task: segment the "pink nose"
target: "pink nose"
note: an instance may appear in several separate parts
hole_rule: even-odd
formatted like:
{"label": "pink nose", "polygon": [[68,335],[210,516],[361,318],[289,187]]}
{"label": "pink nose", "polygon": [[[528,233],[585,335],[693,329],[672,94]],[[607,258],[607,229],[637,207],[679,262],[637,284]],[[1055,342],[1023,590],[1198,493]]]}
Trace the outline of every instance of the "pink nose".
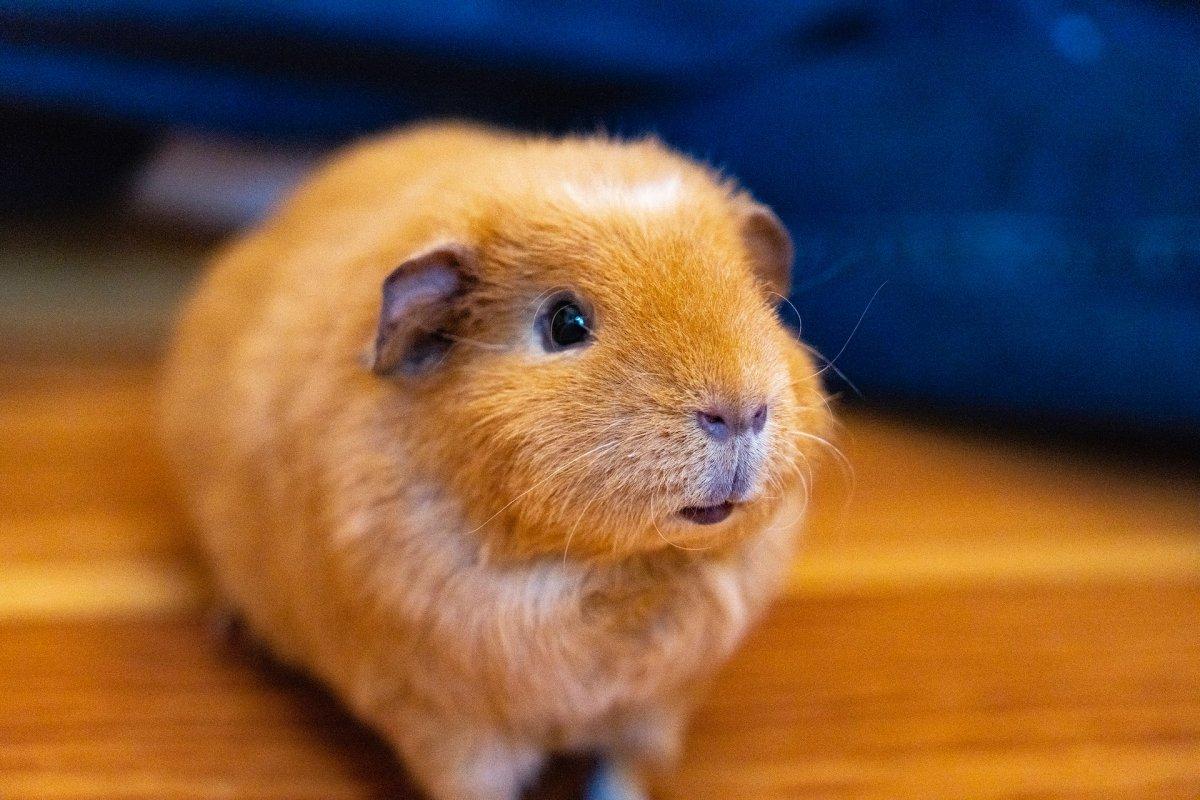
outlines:
{"label": "pink nose", "polygon": [[725,441],[735,436],[745,434],[757,434],[763,430],[768,416],[768,408],[765,403],[746,408],[739,408],[727,405],[714,405],[696,412],[696,421],[701,430],[717,441]]}

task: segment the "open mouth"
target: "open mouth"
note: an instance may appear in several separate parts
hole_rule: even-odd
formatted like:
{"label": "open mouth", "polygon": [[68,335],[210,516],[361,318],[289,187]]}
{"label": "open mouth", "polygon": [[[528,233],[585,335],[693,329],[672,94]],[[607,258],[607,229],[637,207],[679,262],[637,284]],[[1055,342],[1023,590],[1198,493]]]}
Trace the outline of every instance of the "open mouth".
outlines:
{"label": "open mouth", "polygon": [[706,525],[715,524],[723,521],[729,517],[736,508],[736,504],[728,501],[717,505],[684,507],[677,513],[683,518],[695,524]]}

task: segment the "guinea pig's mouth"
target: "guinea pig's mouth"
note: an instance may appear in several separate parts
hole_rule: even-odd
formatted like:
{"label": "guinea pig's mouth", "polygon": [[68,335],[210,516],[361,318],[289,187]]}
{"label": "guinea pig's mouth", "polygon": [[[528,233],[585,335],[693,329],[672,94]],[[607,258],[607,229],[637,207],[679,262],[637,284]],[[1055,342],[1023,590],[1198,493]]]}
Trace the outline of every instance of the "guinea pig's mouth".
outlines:
{"label": "guinea pig's mouth", "polygon": [[720,504],[708,506],[688,506],[679,510],[678,515],[691,523],[702,525],[708,525],[720,523],[729,517],[737,507],[736,503],[727,501]]}

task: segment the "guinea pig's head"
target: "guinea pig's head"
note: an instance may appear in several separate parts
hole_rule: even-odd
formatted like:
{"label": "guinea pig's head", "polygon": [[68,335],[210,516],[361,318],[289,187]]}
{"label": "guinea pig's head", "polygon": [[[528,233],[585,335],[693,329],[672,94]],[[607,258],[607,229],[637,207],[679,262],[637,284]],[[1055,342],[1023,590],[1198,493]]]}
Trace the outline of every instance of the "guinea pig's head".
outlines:
{"label": "guinea pig's head", "polygon": [[735,542],[779,516],[784,502],[807,493],[808,459],[825,421],[822,394],[811,360],[777,315],[775,306],[787,296],[792,250],[788,235],[772,212],[694,164],[673,158],[651,173],[539,182],[487,191],[464,205],[460,232],[431,242],[393,271],[385,283],[372,365],[411,414],[406,424],[427,467],[463,504],[473,529],[494,549],[523,556],[553,553],[573,558],[609,558],[666,548],[709,549]]}

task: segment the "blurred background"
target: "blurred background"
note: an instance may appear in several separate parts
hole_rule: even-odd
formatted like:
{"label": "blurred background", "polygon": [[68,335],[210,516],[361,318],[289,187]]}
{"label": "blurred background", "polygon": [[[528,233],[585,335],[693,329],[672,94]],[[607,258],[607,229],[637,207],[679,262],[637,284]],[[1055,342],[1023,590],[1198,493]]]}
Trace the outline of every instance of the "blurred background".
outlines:
{"label": "blurred background", "polygon": [[798,246],[788,318],[823,355],[845,424],[838,440],[851,467],[830,466],[818,493],[807,559],[798,564],[787,600],[723,677],[696,725],[676,797],[1189,798],[1200,796],[1200,210],[1200,6],[1155,0],[756,0],[415,2],[396,0],[0,0],[0,644],[0,795],[7,797],[381,797],[406,791],[387,752],[316,690],[204,644],[203,585],[153,434],[155,362],[174,308],[212,246],[262,217],[328,151],[365,133],[433,117],[464,117],[537,132],[649,133],[736,176],[787,223]]}

